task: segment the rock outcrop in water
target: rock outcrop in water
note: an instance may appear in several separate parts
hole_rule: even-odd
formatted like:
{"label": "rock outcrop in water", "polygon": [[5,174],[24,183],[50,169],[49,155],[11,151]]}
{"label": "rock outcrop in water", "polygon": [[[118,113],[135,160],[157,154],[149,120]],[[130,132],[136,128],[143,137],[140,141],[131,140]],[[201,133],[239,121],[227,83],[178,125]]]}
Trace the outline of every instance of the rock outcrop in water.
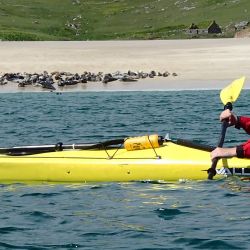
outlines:
{"label": "rock outcrop in water", "polygon": [[114,73],[105,73],[101,72],[95,73],[85,71],[81,74],[77,73],[63,72],[59,72],[57,71],[49,73],[46,70],[42,73],[19,73],[4,73],[0,74],[0,85],[10,84],[17,83],[18,87],[23,88],[27,86],[32,86],[50,90],[56,90],[56,85],[61,88],[72,85],[83,84],[94,82],[98,82],[102,83],[107,84],[114,81],[131,82],[135,82],[140,79],[160,77],[167,77],[171,75],[174,77],[178,76],[175,72],[171,74],[167,71],[161,73],[161,72],[155,73],[157,72],[153,70],[148,73],[142,71],[136,72],[129,70],[128,72],[122,73],[118,71]]}

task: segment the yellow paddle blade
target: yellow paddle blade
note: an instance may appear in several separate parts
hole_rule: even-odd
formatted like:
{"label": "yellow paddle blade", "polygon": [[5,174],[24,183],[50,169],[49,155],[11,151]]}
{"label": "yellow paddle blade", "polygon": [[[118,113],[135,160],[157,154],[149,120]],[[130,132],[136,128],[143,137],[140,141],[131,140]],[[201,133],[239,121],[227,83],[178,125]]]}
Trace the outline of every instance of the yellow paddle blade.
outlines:
{"label": "yellow paddle blade", "polygon": [[225,105],[229,102],[232,103],[236,101],[240,94],[242,88],[244,84],[245,78],[245,76],[244,76],[240,78],[235,80],[229,85],[223,89],[221,90],[220,95],[221,100],[224,105]]}

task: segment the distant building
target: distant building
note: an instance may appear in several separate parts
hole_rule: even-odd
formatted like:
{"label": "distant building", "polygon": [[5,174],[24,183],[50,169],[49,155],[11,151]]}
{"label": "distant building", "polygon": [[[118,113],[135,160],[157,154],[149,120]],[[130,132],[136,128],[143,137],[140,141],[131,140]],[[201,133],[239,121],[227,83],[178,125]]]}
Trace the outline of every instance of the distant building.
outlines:
{"label": "distant building", "polygon": [[222,33],[222,31],[218,24],[214,21],[209,25],[208,29],[208,33],[211,34],[215,34]]}
{"label": "distant building", "polygon": [[214,21],[213,22],[209,24],[207,28],[199,28],[196,24],[192,23],[186,31],[187,34],[194,35],[198,35],[211,34],[215,34],[222,33],[222,31],[218,24]]}
{"label": "distant building", "polygon": [[189,28],[190,30],[195,29],[199,29],[197,25],[193,23],[192,23]]}

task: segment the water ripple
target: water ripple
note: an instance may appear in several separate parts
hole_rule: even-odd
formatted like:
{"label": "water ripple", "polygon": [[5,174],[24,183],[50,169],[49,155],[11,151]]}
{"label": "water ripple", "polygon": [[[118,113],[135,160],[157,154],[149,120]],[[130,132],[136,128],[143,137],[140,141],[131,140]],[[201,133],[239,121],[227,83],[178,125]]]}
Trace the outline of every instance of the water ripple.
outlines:
{"label": "water ripple", "polygon": [[47,198],[60,195],[62,194],[58,193],[41,193],[35,192],[37,193],[30,193],[21,195],[21,197],[36,197],[43,198]]}
{"label": "water ripple", "polygon": [[181,238],[177,240],[174,242],[179,243],[185,243],[186,247],[191,247],[197,249],[245,249],[240,246],[236,244],[238,243],[233,244],[227,243],[229,242],[225,239],[226,240],[214,240],[207,238]]}
{"label": "water ripple", "polygon": [[158,215],[159,217],[164,219],[165,220],[170,220],[174,219],[178,216],[186,213],[187,212],[183,212],[179,209],[175,208],[160,208],[155,211]]}
{"label": "water ripple", "polygon": [[[249,215],[250,181],[235,178],[229,178],[221,181],[207,182],[162,183],[158,182],[106,183],[47,185],[26,185],[20,184],[0,185],[0,222],[0,249],[126,249],[249,249],[250,240],[249,233]],[[58,142],[69,143],[99,142],[104,140],[151,133],[157,133],[164,136],[168,132],[172,138],[192,139],[205,144],[216,145],[221,126],[218,117],[223,107],[219,98],[219,91],[173,91],[171,92],[138,92],[66,93],[59,95],[52,93],[32,93],[0,94],[1,111],[0,116],[1,124],[0,135],[1,147],[22,145],[53,144]],[[249,138],[243,131],[229,128],[226,135],[225,145],[230,146],[241,143]],[[249,90],[242,93],[234,108],[237,115],[250,114],[248,101]]]}

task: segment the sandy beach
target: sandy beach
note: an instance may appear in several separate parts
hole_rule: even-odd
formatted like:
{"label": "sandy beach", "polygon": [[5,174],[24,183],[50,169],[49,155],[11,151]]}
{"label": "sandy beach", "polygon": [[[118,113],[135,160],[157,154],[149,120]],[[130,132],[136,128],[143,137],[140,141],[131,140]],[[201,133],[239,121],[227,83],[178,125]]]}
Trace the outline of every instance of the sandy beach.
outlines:
{"label": "sandy beach", "polygon": [[[58,71],[65,71],[75,73],[81,73],[85,71],[110,73],[118,71],[125,72],[129,70],[134,71],[143,71],[148,72],[152,70],[163,72],[166,71],[178,73],[176,77],[171,76],[164,78],[158,78],[141,80],[137,82],[129,83],[114,82],[106,84],[98,83],[89,83],[71,87],[63,87],[65,91],[108,90],[155,90],[190,89],[213,89],[220,88],[243,75],[247,77],[245,88],[250,88],[250,69],[250,46],[249,39],[245,38],[239,39],[211,39],[189,40],[167,40],[133,41],[101,41],[69,42],[0,42],[0,74],[14,72],[18,72],[39,73],[45,70],[49,72]],[[0,92],[5,92],[20,91],[16,84],[9,83],[0,87]],[[25,87],[21,91],[42,91],[37,87],[29,88]]]}

